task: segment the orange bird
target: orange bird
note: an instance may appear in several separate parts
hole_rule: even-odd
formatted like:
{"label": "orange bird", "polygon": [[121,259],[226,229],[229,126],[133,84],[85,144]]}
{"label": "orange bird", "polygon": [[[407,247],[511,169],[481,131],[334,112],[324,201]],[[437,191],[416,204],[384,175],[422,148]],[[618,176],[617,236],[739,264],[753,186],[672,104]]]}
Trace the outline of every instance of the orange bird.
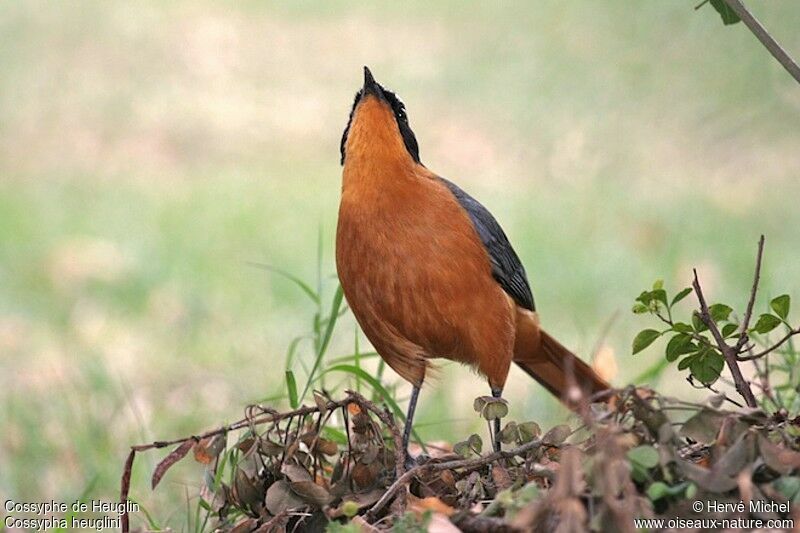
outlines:
{"label": "orange bird", "polygon": [[[610,387],[586,364],[540,328],[532,294],[523,266],[499,224],[485,207],[453,183],[436,175],[420,162],[417,140],[411,129],[404,105],[397,96],[376,82],[368,68],[364,66],[364,83],[357,95],[340,144],[343,179],[336,240],[337,271],[346,299],[360,326],[384,361],[413,386],[404,432],[406,450],[419,391],[434,358],[444,358],[469,365],[487,378],[493,397],[501,397],[512,360],[557,397],[564,398],[570,384],[576,384],[590,395]],[[495,421],[495,436],[499,433],[499,419]]]}

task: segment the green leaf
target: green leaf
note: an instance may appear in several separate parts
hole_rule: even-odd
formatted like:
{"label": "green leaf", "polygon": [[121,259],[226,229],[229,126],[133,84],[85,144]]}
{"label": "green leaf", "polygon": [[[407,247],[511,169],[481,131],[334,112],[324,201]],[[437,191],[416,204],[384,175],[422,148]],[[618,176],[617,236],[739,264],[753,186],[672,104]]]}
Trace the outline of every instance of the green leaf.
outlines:
{"label": "green leaf", "polygon": [[726,321],[733,310],[730,306],[720,303],[710,305],[709,310],[710,315],[715,322]]}
{"label": "green leaf", "polygon": [[698,347],[692,341],[692,336],[682,333],[678,333],[672,337],[667,345],[665,353],[666,359],[671,362],[677,360],[679,356],[697,351]]}
{"label": "green leaf", "polygon": [[506,425],[500,432],[500,441],[506,444],[510,444],[516,441],[519,437],[519,433],[517,425],[514,421],[509,421]]}
{"label": "green leaf", "polygon": [[347,435],[343,432],[335,428],[328,426],[323,427],[321,432],[324,437],[328,440],[332,441],[340,445],[347,445]]}
{"label": "green leaf", "polygon": [[685,495],[692,485],[688,482],[682,482],[672,486],[660,481],[656,481],[649,486],[647,490],[648,497],[652,502],[665,497],[680,497]]}
{"label": "green leaf", "polygon": [[778,490],[785,497],[796,502],[800,493],[800,477],[792,476],[784,476],[775,480],[774,484],[774,488]]}
{"label": "green leaf", "polygon": [[663,279],[657,279],[653,284],[653,290],[659,290],[663,289],[663,285],[664,283]]}
{"label": "green leaf", "polygon": [[541,429],[539,425],[535,422],[528,422],[522,423],[517,426],[519,432],[520,440],[524,443],[528,442],[539,436],[541,433]]}
{"label": "green leaf", "polygon": [[653,483],[648,487],[647,491],[647,495],[650,500],[654,502],[665,497],[669,495],[669,486],[663,482],[659,481]]}
{"label": "green leaf", "polygon": [[643,291],[636,299],[636,301],[638,301],[646,305],[649,305],[653,298],[652,292],[648,291]]}
{"label": "green leaf", "polygon": [[632,353],[635,354],[646,348],[656,340],[662,333],[653,329],[645,329],[638,333],[634,339],[632,345]]}
{"label": "green leaf", "polygon": [[635,463],[646,469],[654,468],[659,462],[659,456],[658,452],[654,447],[647,445],[642,445],[631,449],[627,452],[627,456],[630,461]]}
{"label": "green leaf", "polygon": [[693,327],[696,332],[701,332],[707,330],[708,328],[702,319],[697,311],[694,311],[692,315],[692,323]]}
{"label": "green leaf", "polygon": [[662,289],[656,289],[652,291],[652,298],[657,301],[662,303],[666,306],[668,305],[667,302],[667,298],[666,291]]}
{"label": "green leaf", "polygon": [[476,434],[469,435],[468,441],[467,441],[470,447],[474,450],[476,454],[480,455],[482,451],[483,442],[480,436]]}
{"label": "green leaf", "polygon": [[473,452],[469,445],[468,441],[461,441],[454,444],[453,449],[454,453],[462,457],[467,458],[471,456]]}
{"label": "green leaf", "polygon": [[707,348],[698,353],[697,357],[691,362],[690,367],[692,375],[705,385],[713,384],[719,377],[724,365],[724,357],[718,352],[709,348]]}
{"label": "green leaf", "polygon": [[631,311],[635,314],[642,314],[646,313],[650,310],[647,306],[640,302],[636,302],[633,306]]}
{"label": "green leaf", "polygon": [[788,294],[784,294],[775,298],[770,302],[770,306],[775,313],[777,315],[782,319],[786,319],[788,315],[790,308],[790,297]]}
{"label": "green leaf", "polygon": [[694,354],[690,355],[681,360],[678,365],[678,370],[683,370],[689,367],[692,363],[698,356],[697,352]]}
{"label": "green leaf", "polygon": [[499,398],[492,398],[488,402],[487,400],[481,412],[481,416],[487,420],[491,420],[503,418],[508,414],[508,405],[505,399]]}
{"label": "green leaf", "polygon": [[739,325],[730,323],[723,325],[721,332],[724,338],[734,335],[739,329]]}
{"label": "green leaf", "polygon": [[684,299],[687,295],[691,293],[693,289],[691,287],[687,287],[682,290],[676,294],[673,298],[671,303],[670,306],[674,306],[677,303]]}
{"label": "green leaf", "polygon": [[728,6],[724,0],[710,0],[711,4],[714,8],[720,15],[725,26],[735,24],[741,21],[740,17],[736,13],[733,9]]}
{"label": "green leaf", "polygon": [[761,314],[753,329],[758,333],[765,334],[771,331],[781,324],[781,320],[777,317],[773,315],[769,314]]}
{"label": "green leaf", "polygon": [[673,325],[673,330],[677,332],[686,333],[694,333],[694,328],[690,325],[683,322],[675,322]]}
{"label": "green leaf", "polygon": [[292,370],[286,370],[285,374],[288,394],[291,407],[295,409],[299,406],[297,388],[296,380],[294,374]]}

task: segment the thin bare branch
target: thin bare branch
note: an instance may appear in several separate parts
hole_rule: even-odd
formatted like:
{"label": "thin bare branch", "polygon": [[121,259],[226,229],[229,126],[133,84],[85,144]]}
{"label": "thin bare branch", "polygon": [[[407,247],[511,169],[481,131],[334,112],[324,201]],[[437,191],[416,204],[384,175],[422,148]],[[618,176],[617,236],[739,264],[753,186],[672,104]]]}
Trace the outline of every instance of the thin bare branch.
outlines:
{"label": "thin bare branch", "polygon": [[512,449],[495,452],[478,458],[448,461],[438,463],[433,461],[414,467],[407,471],[394,482],[366,514],[366,518],[371,522],[401,488],[405,487],[414,477],[424,472],[434,472],[446,470],[460,469],[473,470],[489,464],[496,461],[524,455],[528,452],[539,448],[543,444],[540,438]]}
{"label": "thin bare branch", "polygon": [[767,31],[764,27],[753,15],[740,0],[724,0],[727,5],[741,18],[744,23],[756,37],[797,82],[800,83],[800,68],[794,60]]}
{"label": "thin bare branch", "polygon": [[759,284],[765,238],[762,233],[758,242],[756,262],[753,284],[752,284],[750,296],[743,319],[739,336],[735,349],[737,355],[741,353],[742,349],[749,339],[747,333],[750,322]]}
{"label": "thin bare branch", "polygon": [[700,318],[709,329],[716,342],[717,346],[724,358],[734,380],[736,389],[743,398],[749,407],[756,407],[757,403],[749,383],[745,379],[742,374],[737,357],[737,353],[734,349],[726,343],[714,319],[712,318],[695,269],[694,274],[693,287],[701,308],[700,313]]}
{"label": "thin bare branch", "polygon": [[743,356],[739,355],[737,359],[740,361],[747,361],[761,358],[772,352],[776,350],[791,338],[796,335],[800,334],[800,327],[791,330],[776,343],[770,347],[763,350],[754,354]]}

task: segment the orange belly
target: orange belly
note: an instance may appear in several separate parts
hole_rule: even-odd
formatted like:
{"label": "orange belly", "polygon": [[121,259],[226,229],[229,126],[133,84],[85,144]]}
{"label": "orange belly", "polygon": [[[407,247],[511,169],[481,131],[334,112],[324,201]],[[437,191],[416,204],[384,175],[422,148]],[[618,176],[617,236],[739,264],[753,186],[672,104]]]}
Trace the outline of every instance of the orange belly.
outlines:
{"label": "orange belly", "polygon": [[[346,168],[337,232],[336,254],[338,274],[348,303],[362,328],[379,353],[396,372],[416,386],[422,383],[430,358],[442,357],[468,364],[487,376],[492,386],[503,387],[513,353],[515,306],[492,277],[489,259],[467,215],[448,190],[437,180],[424,174],[383,179],[381,188],[348,179]],[[400,180],[416,180],[412,187]]]}

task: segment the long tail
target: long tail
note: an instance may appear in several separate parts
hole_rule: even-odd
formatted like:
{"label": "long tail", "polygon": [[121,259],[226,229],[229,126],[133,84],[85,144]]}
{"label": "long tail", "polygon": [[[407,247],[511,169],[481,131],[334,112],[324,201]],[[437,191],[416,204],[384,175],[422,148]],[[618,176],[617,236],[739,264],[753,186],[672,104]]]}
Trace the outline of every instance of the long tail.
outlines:
{"label": "long tail", "polygon": [[[518,331],[514,362],[549,391],[569,406],[573,406],[580,396],[587,397],[610,388],[609,384],[602,378],[587,364],[547,333],[539,328],[537,321],[526,318],[524,324],[518,324]],[[577,390],[570,389],[577,386]],[[579,393],[577,398],[574,393]]]}

